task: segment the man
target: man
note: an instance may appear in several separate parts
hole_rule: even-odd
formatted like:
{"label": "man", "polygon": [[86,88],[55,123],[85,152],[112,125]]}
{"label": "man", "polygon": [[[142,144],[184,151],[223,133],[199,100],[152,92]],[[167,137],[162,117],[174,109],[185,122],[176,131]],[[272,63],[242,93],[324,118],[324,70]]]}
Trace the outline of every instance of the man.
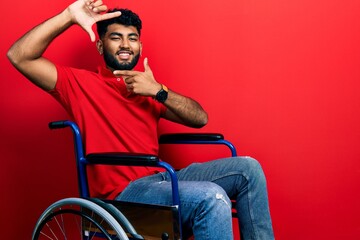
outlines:
{"label": "man", "polygon": [[[79,0],[68,6],[64,11],[32,29],[17,41],[8,52],[8,57],[14,66],[32,82],[55,97],[81,129],[87,153],[96,152],[138,152],[152,154],[158,154],[157,131],[158,120],[162,118],[191,127],[199,128],[207,124],[207,114],[197,102],[190,98],[178,94],[155,80],[146,57],[144,61],[144,71],[133,71],[143,48],[140,41],[141,21],[135,13],[125,9],[115,10],[107,12],[107,7],[99,0]],[[235,197],[237,201],[237,211],[239,215],[240,231],[243,239],[273,239],[273,234],[268,204],[265,177],[258,162],[250,157],[222,159],[201,164],[193,164],[178,172],[179,186],[182,214],[183,232],[185,236],[192,234],[198,239],[232,239],[231,205],[229,197]],[[97,166],[89,169],[90,193],[95,197],[107,198],[157,204],[167,204],[172,200],[168,176],[161,169],[121,167]],[[96,22],[99,38],[96,44],[99,53],[103,55],[106,67],[100,67],[97,73],[55,64],[42,56],[52,40],[76,23],[89,33],[91,40],[95,42],[95,35],[90,27]]]}

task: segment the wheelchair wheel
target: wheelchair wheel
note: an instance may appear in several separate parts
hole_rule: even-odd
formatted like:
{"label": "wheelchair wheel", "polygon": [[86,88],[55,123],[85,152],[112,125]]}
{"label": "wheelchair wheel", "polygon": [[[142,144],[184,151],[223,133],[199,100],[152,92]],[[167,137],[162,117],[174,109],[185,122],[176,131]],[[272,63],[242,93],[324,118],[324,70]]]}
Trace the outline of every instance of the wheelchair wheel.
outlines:
{"label": "wheelchair wheel", "polygon": [[113,240],[117,239],[122,240],[129,240],[128,236],[120,225],[111,214],[98,204],[86,199],[78,198],[67,198],[58,201],[49,206],[40,217],[33,232],[32,240],[59,239],[71,239],[75,240],[78,239],[84,240],[89,239],[102,239]]}

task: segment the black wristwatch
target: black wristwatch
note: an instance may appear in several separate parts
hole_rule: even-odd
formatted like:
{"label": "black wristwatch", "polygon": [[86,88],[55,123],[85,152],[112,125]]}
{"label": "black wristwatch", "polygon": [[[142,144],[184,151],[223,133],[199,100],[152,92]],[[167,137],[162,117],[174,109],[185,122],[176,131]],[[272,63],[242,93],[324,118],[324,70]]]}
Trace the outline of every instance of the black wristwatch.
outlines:
{"label": "black wristwatch", "polygon": [[162,89],[156,94],[155,99],[156,100],[161,103],[163,103],[167,100],[168,96],[168,89],[165,85],[161,84],[162,85]]}

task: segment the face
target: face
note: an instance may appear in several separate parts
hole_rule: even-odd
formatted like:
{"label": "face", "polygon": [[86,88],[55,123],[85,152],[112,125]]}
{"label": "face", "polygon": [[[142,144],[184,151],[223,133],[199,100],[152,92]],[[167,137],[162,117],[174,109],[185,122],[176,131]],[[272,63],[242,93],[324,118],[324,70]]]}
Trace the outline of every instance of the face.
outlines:
{"label": "face", "polygon": [[126,26],[119,24],[113,24],[108,26],[107,31],[104,37],[97,42],[97,47],[100,53],[104,55],[104,60],[108,68],[112,70],[132,70],[136,65],[139,59],[140,54],[142,49],[142,45],[140,41],[140,37],[138,33],[136,28],[132,26]]}

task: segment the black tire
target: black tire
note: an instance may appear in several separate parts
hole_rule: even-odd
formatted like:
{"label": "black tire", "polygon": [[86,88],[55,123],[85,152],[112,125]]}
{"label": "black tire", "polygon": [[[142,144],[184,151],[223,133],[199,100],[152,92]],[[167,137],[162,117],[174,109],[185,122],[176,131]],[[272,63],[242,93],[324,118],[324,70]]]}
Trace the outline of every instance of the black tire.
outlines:
{"label": "black tire", "polygon": [[84,240],[88,239],[129,240],[128,236],[115,218],[106,210],[97,203],[81,198],[65,198],[54,203],[45,210],[37,222],[33,233],[32,240],[65,239],[79,239]]}

